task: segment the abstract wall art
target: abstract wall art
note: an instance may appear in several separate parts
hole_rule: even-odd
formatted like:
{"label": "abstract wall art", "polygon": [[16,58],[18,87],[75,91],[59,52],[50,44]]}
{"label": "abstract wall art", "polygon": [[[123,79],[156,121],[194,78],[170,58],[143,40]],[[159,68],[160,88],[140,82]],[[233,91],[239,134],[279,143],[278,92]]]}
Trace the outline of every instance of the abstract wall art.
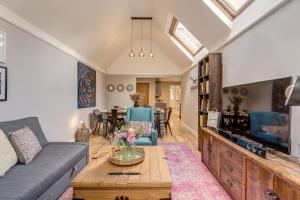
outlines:
{"label": "abstract wall art", "polygon": [[0,31],[0,63],[5,63],[6,61],[6,35],[5,33]]}
{"label": "abstract wall art", "polygon": [[79,62],[78,63],[78,108],[96,107],[96,71],[83,64]]}
{"label": "abstract wall art", "polygon": [[5,67],[0,66],[0,101],[6,101],[7,99],[7,68]]}

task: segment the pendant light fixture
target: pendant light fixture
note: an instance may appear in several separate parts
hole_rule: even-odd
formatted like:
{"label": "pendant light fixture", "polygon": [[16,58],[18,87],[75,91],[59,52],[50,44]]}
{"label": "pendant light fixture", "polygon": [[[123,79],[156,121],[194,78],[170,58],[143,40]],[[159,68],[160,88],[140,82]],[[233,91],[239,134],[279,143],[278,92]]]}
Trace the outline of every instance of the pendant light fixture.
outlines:
{"label": "pendant light fixture", "polygon": [[149,57],[152,58],[154,57],[154,53],[152,51],[152,33],[153,35],[152,28],[152,19],[150,23],[151,23],[151,46],[149,54]]}
{"label": "pendant light fixture", "polygon": [[151,20],[151,45],[150,50],[148,56],[153,59],[154,55],[152,47],[152,17],[131,17],[132,24],[131,25],[131,49],[129,55],[129,56],[132,60],[135,56],[135,54],[133,50],[133,42],[134,24],[133,20],[139,20],[140,22],[140,50],[138,54],[139,59],[140,58],[144,58],[145,57],[145,53],[143,51],[143,21],[146,20]]}
{"label": "pendant light fixture", "polygon": [[131,50],[129,54],[129,56],[132,60],[135,56],[135,53],[133,51],[133,47],[132,49],[133,45],[133,20],[131,20],[132,24],[131,22]]}
{"label": "pendant light fixture", "polygon": [[141,41],[141,47],[139,55],[140,58],[142,58],[146,55],[143,53],[143,37],[142,36],[143,32],[143,28],[142,30],[143,26],[143,20],[140,20],[141,24],[140,29],[141,27],[140,31]]}

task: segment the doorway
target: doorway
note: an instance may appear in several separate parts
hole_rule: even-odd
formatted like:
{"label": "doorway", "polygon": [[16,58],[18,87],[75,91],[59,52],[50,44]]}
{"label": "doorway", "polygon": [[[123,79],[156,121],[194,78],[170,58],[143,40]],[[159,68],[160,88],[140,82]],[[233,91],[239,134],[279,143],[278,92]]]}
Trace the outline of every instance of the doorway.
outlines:
{"label": "doorway", "polygon": [[149,83],[142,82],[138,82],[136,85],[136,92],[143,94],[144,96],[143,100],[140,102],[140,106],[146,106],[144,105],[148,106],[149,104],[149,93],[150,87]]}
{"label": "doorway", "polygon": [[170,85],[169,89],[170,95],[170,107],[172,107],[174,114],[178,115],[180,118],[181,102],[181,86],[179,85]]}

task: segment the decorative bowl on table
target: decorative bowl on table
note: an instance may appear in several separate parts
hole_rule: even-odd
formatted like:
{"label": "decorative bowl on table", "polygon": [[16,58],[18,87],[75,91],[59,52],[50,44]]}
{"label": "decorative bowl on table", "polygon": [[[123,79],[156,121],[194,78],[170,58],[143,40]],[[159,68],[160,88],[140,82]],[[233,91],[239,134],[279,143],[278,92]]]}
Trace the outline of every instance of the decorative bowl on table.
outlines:
{"label": "decorative bowl on table", "polygon": [[126,149],[126,147],[113,151],[109,159],[112,163],[117,165],[124,166],[128,166],[137,164],[143,162],[145,157],[145,153],[143,148],[138,148],[132,147],[132,150],[129,151],[124,149]]}

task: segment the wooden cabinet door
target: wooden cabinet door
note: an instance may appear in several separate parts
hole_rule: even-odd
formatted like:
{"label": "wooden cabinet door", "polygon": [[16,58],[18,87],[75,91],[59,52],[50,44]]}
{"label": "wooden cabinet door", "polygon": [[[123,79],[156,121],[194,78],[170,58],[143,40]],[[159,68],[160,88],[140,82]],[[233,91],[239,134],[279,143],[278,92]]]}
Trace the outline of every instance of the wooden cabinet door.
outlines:
{"label": "wooden cabinet door", "polygon": [[273,189],[273,175],[265,169],[248,159],[247,160],[247,175],[246,192],[246,199],[249,200],[265,200],[265,191],[268,189]]}
{"label": "wooden cabinet door", "polygon": [[290,184],[284,180],[276,176],[274,176],[274,192],[278,195],[281,200],[293,200],[300,199],[300,190],[298,189],[294,186]]}
{"label": "wooden cabinet door", "polygon": [[214,173],[217,175],[220,173],[218,173],[219,165],[219,144],[217,140],[213,137],[211,137],[210,140],[210,145],[211,143],[209,162],[210,166]]}
{"label": "wooden cabinet door", "polygon": [[205,133],[207,132],[202,131],[202,161],[206,164],[208,165],[209,163],[210,145],[210,138],[209,134]]}

